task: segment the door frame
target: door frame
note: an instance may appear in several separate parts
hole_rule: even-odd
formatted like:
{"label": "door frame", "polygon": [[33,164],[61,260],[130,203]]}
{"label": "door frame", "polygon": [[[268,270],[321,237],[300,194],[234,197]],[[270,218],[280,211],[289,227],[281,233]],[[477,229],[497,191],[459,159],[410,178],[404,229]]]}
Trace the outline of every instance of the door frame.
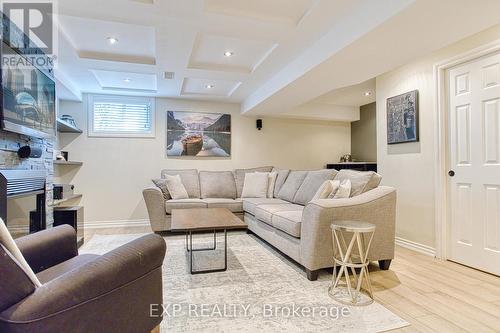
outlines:
{"label": "door frame", "polygon": [[450,222],[449,192],[448,185],[449,155],[447,142],[448,130],[448,92],[446,73],[450,68],[475,60],[488,55],[500,52],[500,39],[492,42],[437,63],[433,67],[433,71],[436,97],[435,102],[435,120],[434,124],[435,136],[435,163],[434,167],[435,179],[435,257],[445,260],[449,259],[448,246],[448,233]]}

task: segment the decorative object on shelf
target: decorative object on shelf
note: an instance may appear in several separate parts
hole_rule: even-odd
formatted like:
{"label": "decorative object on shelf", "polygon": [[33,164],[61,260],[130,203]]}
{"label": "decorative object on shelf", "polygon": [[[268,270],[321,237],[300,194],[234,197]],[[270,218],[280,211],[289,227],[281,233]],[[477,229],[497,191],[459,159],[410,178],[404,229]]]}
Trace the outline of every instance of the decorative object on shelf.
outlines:
{"label": "decorative object on shelf", "polygon": [[74,127],[77,127],[76,123],[74,119],[71,115],[62,115],[61,118],[61,120],[69,124]]}
{"label": "decorative object on shelf", "polygon": [[208,157],[229,157],[231,153],[231,114],[212,113],[190,112],[167,111],[167,131],[166,135],[167,139],[167,145],[166,150],[167,156],[185,156]]}
{"label": "decorative object on shelf", "polygon": [[42,148],[27,145],[25,146],[20,147],[17,153],[19,158],[23,159],[28,158],[40,158],[42,155]]}
{"label": "decorative object on shelf", "polygon": [[68,184],[53,184],[53,199],[55,200],[59,200],[68,198],[74,195],[74,185]]}
{"label": "decorative object on shelf", "polygon": [[57,131],[61,133],[75,133],[80,134],[84,132],[72,124],[71,124],[59,118],[57,120]]}
{"label": "decorative object on shelf", "polygon": [[57,151],[56,156],[56,160],[59,161],[67,161],[67,159],[64,155],[62,151]]}
{"label": "decorative object on shelf", "polygon": [[342,163],[351,162],[353,161],[352,156],[351,154],[347,154],[343,155],[340,159],[341,164]]}
{"label": "decorative object on shelf", "polygon": [[69,153],[66,151],[62,151],[60,152],[65,161],[69,161]]}
{"label": "decorative object on shelf", "polygon": [[396,96],[387,99],[387,136],[388,144],[394,144],[419,141],[419,119],[418,96],[418,90],[415,90]]}

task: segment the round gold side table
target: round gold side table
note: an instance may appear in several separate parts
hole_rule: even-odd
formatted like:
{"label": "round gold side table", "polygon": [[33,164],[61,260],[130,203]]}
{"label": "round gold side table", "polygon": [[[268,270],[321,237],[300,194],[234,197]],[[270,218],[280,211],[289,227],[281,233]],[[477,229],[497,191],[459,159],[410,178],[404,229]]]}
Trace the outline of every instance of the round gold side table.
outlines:
{"label": "round gold side table", "polygon": [[[333,243],[334,263],[334,267],[332,281],[328,291],[330,296],[335,300],[343,304],[359,306],[368,305],[373,303],[373,293],[368,268],[369,263],[368,259],[368,255],[375,231],[376,227],[370,223],[358,221],[339,221],[331,225]],[[337,272],[337,266],[340,266],[338,273]],[[367,243],[365,238],[369,238]],[[362,286],[364,281],[365,287]],[[359,269],[359,273],[355,272]]]}

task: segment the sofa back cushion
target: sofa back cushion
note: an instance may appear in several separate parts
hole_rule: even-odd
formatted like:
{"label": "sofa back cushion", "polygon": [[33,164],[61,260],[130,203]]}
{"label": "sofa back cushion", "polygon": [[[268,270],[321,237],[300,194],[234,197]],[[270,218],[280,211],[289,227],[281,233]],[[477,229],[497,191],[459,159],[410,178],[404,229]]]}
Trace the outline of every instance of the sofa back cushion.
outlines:
{"label": "sofa back cushion", "polygon": [[188,194],[189,198],[200,198],[200,186],[199,182],[198,171],[195,169],[176,170],[170,169],[166,169],[161,171],[161,177],[165,179],[165,175],[170,175],[172,176],[179,175],[184,186]]}
{"label": "sofa back cushion", "polygon": [[0,243],[0,275],[2,279],[0,283],[0,312],[19,302],[35,291],[35,285],[28,276],[11,253]]}
{"label": "sofa back cushion", "polygon": [[341,170],[335,177],[336,180],[340,180],[342,183],[346,180],[350,180],[352,185],[351,193],[351,197],[353,197],[362,194],[378,187],[382,179],[381,175],[372,171],[362,172],[364,171],[348,170]]}
{"label": "sofa back cushion", "polygon": [[279,193],[279,192],[284,184],[291,170],[287,169],[283,169],[273,168],[272,172],[276,172],[277,176],[274,188],[274,197],[277,198]]}
{"label": "sofa back cushion", "polygon": [[337,173],[337,171],[332,169],[325,169],[323,170],[311,171],[307,172],[307,175],[298,189],[293,199],[293,202],[301,205],[305,205],[311,201],[318,190],[326,180],[333,180]]}
{"label": "sofa back cushion", "polygon": [[298,189],[299,189],[307,175],[308,171],[291,171],[288,176],[285,182],[281,188],[278,194],[278,198],[287,201],[292,202]]}
{"label": "sofa back cushion", "polygon": [[236,185],[234,175],[232,171],[200,171],[199,174],[200,186],[201,194],[201,198],[225,198],[232,199],[236,198]]}
{"label": "sofa back cushion", "polygon": [[238,169],[234,170],[234,176],[236,184],[237,196],[237,198],[240,198],[242,193],[244,182],[245,175],[246,173],[259,172],[272,172],[270,171],[274,168],[270,166],[264,166],[266,167],[261,167],[246,169]]}

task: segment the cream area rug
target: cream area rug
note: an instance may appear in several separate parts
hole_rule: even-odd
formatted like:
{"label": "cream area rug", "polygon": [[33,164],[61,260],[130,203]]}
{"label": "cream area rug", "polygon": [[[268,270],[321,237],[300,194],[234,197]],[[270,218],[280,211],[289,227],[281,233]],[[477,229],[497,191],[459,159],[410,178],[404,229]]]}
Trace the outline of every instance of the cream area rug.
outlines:
{"label": "cream area rug", "polygon": [[[344,306],[332,300],[327,294],[331,276],[322,273],[318,281],[310,282],[300,268],[257,237],[238,232],[228,233],[228,270],[223,272],[195,275],[189,273],[189,265],[184,236],[166,236],[167,252],[163,268],[163,280],[164,304],[152,307],[154,315],[163,313],[164,318],[160,328],[162,332],[344,332],[382,332],[410,325],[377,302],[365,307]],[[80,253],[102,254],[144,235],[95,235],[81,248]],[[194,269],[201,269],[223,267],[223,243],[220,235],[216,251],[194,253]],[[210,247],[213,236],[196,235],[193,240],[194,248]]]}

